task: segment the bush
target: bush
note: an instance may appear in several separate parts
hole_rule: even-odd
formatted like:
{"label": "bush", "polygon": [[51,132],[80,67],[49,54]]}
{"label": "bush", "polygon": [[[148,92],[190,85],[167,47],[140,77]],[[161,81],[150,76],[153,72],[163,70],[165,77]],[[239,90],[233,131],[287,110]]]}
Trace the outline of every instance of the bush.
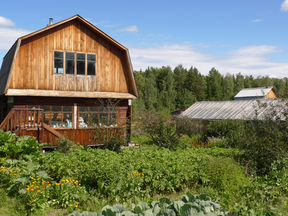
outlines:
{"label": "bush", "polygon": [[206,141],[210,138],[222,138],[230,136],[234,131],[239,131],[243,123],[242,121],[228,120],[216,120],[218,121],[213,121],[209,122],[207,129],[203,135],[203,136]]}
{"label": "bush", "polygon": [[246,127],[245,136],[242,138],[243,142],[240,146],[241,148],[245,149],[244,160],[255,170],[257,174],[264,175],[268,174],[271,170],[274,162],[281,160],[287,156],[288,146],[288,125],[284,123],[272,121],[261,122],[257,121],[251,121]]}
{"label": "bush", "polygon": [[81,148],[82,146],[76,144],[67,139],[63,138],[65,139],[61,139],[58,144],[57,149],[58,151],[66,154],[75,149]]}
{"label": "bush", "polygon": [[181,135],[182,134],[190,136],[201,134],[207,129],[208,121],[191,119],[187,118],[179,117],[181,118],[176,118],[176,126],[177,134]]}
{"label": "bush", "polygon": [[207,180],[208,181],[204,183],[210,186],[208,187],[216,188],[220,191],[222,191],[225,193],[229,193],[229,195],[233,195],[238,192],[241,188],[249,183],[249,181],[246,176],[243,169],[238,166],[233,159],[227,158],[216,158],[210,157],[202,163],[203,168],[202,168],[204,173],[205,173]]}
{"label": "bush", "polygon": [[194,135],[190,137],[191,136],[186,135],[182,135],[180,138],[180,142],[181,142],[183,146],[188,147],[204,147],[205,145],[205,144],[202,140],[202,139],[201,135]]}
{"label": "bush", "polygon": [[107,149],[111,151],[120,152],[121,150],[121,146],[124,146],[125,140],[125,139],[118,137],[114,137],[106,141],[105,142],[103,146],[104,149]]}
{"label": "bush", "polygon": [[40,152],[40,146],[36,139],[28,136],[20,137],[16,136],[14,133],[8,132],[0,132],[0,157],[3,157],[13,159],[18,159],[24,156],[25,155],[38,155]]}
{"label": "bush", "polygon": [[162,147],[167,148],[171,150],[176,150],[179,146],[180,148],[180,141],[179,137],[176,132],[176,129],[174,124],[170,122],[164,122],[163,120],[159,120],[159,122],[154,123],[147,126],[146,130],[148,134],[151,139],[152,143],[160,147]]}
{"label": "bush", "polygon": [[149,136],[145,135],[139,135],[137,136],[133,136],[132,139],[132,143],[136,143],[134,144],[142,146],[146,145],[150,145],[151,144],[151,140]]}
{"label": "bush", "polygon": [[216,147],[223,148],[227,147],[227,139],[223,138],[219,138],[211,137],[213,138],[209,138],[207,142],[207,146],[211,148],[212,147]]}
{"label": "bush", "polygon": [[[240,160],[247,166],[250,172],[259,175],[267,175],[271,170],[273,163],[286,157],[287,157],[288,147],[288,126],[287,121],[278,120],[271,116],[266,116],[268,117],[262,120],[236,121],[216,121],[210,123],[204,136],[209,147],[211,144],[211,138],[217,138],[217,142],[212,144],[212,146],[237,148],[243,150]],[[218,140],[219,137],[222,141]]]}

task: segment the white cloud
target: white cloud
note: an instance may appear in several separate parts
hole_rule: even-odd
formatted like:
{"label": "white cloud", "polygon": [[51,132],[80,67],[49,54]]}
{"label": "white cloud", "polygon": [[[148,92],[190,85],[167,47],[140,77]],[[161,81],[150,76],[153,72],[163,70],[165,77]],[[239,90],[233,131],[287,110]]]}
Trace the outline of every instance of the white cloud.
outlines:
{"label": "white cloud", "polygon": [[211,58],[207,55],[201,53],[197,51],[190,45],[179,45],[170,45],[158,47],[144,48],[134,48],[130,49],[133,64],[136,69],[144,69],[150,66],[158,67],[165,66],[170,66],[174,67],[181,63],[184,67],[189,67],[196,62],[203,68],[208,69],[207,62],[211,62]]}
{"label": "white cloud", "polygon": [[120,29],[121,32],[125,32],[134,33],[139,32],[139,30],[138,26],[134,25],[133,25]]}
{"label": "white cloud", "polygon": [[284,1],[281,6],[281,10],[287,12],[288,12],[288,0],[284,0]]}
{"label": "white cloud", "polygon": [[21,29],[16,28],[12,28],[0,27],[0,50],[6,51],[11,47],[18,37],[25,35],[29,33],[29,31]]}
{"label": "white cloud", "polygon": [[0,26],[5,27],[11,27],[15,25],[13,21],[9,19],[2,16],[0,16]]}
{"label": "white cloud", "polygon": [[261,19],[257,18],[250,21],[253,23],[258,23],[264,21]]}
{"label": "white cloud", "polygon": [[22,29],[16,28],[14,22],[11,20],[2,16],[0,16],[0,51],[6,51],[11,47],[18,37],[25,35],[29,33],[29,31]]}
{"label": "white cloud", "polygon": [[288,73],[288,63],[283,63],[270,60],[269,56],[281,51],[277,47],[268,45],[243,47],[233,51],[220,58],[220,57],[209,55],[197,50],[192,45],[168,45],[164,46],[147,48],[134,48],[130,49],[133,65],[136,70],[145,69],[149,66],[157,67],[168,66],[174,67],[180,64],[187,68],[194,66],[198,68],[201,73],[206,74],[212,67],[216,67],[222,74],[231,73],[235,74],[240,72],[245,75],[281,77],[287,77]]}

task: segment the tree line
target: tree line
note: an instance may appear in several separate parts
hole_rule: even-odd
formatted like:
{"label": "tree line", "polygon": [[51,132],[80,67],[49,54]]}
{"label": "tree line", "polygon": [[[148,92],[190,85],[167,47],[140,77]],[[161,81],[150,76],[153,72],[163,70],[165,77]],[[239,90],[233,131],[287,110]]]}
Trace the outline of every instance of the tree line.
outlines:
{"label": "tree line", "polygon": [[158,68],[150,67],[143,71],[136,71],[134,72],[139,94],[139,98],[135,101],[134,106],[135,110],[171,111],[182,110],[187,108],[197,101],[211,101],[232,100],[235,95],[242,89],[245,88],[269,86],[274,86],[279,97],[284,98],[288,98],[288,78],[277,78],[261,77],[245,76],[240,73],[235,75],[231,74],[222,75],[217,69],[213,68],[209,71],[208,75],[202,75],[196,67],[184,68],[181,64],[173,69],[170,67],[164,67]]}

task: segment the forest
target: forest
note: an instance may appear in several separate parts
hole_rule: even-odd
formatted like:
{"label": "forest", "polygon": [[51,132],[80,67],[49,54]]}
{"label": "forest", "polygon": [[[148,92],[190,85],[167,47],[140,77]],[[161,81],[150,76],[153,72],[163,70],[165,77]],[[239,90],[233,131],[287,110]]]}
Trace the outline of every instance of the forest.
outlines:
{"label": "forest", "polygon": [[241,89],[255,87],[274,86],[279,97],[284,98],[288,97],[288,78],[282,78],[256,77],[245,75],[245,76],[240,73],[235,75],[229,74],[225,75],[213,67],[208,73],[208,75],[201,74],[196,67],[184,68],[181,64],[173,69],[170,67],[155,68],[151,67],[143,71],[135,71],[135,77],[140,97],[134,102],[134,109],[139,110],[147,110],[172,112],[178,110],[182,110],[187,108],[197,101],[211,101],[232,100],[233,98]]}

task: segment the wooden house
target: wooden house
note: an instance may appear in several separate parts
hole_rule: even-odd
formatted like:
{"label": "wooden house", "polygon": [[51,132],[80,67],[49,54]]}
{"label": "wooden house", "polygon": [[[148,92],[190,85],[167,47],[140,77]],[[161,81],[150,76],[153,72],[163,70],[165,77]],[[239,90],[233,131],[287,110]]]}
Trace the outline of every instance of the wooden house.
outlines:
{"label": "wooden house", "polygon": [[266,99],[273,100],[277,99],[277,95],[275,90],[274,87],[270,86],[271,87],[267,87],[249,88],[245,88],[238,92],[234,97],[235,100],[245,100],[262,99]]}
{"label": "wooden house", "polygon": [[12,131],[21,136],[26,135],[34,136],[41,142],[56,146],[60,138],[66,138],[76,143],[84,145],[94,145],[101,144],[106,140],[119,135],[129,141],[131,129],[130,120],[132,100],[138,96],[128,49],[113,39],[108,35],[80,16],[78,15],[55,24],[51,23],[46,27],[37,31],[19,38],[10,49],[3,60],[0,75],[0,117],[2,122],[0,128],[5,131]]}

